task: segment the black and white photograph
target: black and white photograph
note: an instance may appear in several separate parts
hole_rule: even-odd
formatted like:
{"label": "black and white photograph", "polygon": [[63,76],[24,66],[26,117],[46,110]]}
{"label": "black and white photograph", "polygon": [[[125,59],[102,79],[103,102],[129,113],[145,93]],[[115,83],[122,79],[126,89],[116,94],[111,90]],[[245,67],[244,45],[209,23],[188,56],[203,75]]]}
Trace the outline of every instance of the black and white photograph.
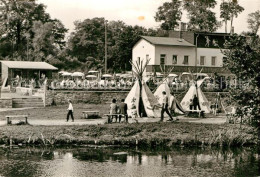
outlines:
{"label": "black and white photograph", "polygon": [[0,177],[260,177],[260,0],[0,0]]}

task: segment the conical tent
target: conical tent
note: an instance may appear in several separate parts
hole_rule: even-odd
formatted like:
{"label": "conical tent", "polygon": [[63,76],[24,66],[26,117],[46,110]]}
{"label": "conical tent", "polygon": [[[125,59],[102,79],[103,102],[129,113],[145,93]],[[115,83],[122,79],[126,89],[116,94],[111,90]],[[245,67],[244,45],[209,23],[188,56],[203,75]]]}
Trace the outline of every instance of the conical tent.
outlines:
{"label": "conical tent", "polygon": [[[131,115],[131,111],[132,105],[135,105],[136,109],[139,105],[140,93],[140,87],[138,83],[138,81],[136,81],[134,85],[128,94],[125,100],[125,104],[126,103],[128,108],[127,112],[130,117]],[[137,115],[140,115],[139,109],[137,109]]]}
{"label": "conical tent", "polygon": [[195,83],[193,83],[184,97],[181,102],[181,104],[182,108],[186,111],[189,111],[190,109],[190,100],[193,100],[194,96],[197,95],[199,102],[200,108],[206,113],[210,113],[210,106],[208,101],[201,89],[200,87],[203,82],[206,79],[202,79],[202,80],[197,81],[197,87]]}
{"label": "conical tent", "polygon": [[154,95],[157,99],[158,101],[161,98],[163,98],[162,92],[165,91],[167,96],[168,96],[169,100],[168,98],[168,104],[170,109],[174,109],[175,112],[179,114],[184,114],[185,111],[184,110],[181,106],[178,100],[172,95],[169,87],[166,81],[164,81],[156,90],[154,93]]}
{"label": "conical tent", "polygon": [[144,64],[143,61],[138,60],[135,64],[131,63],[134,69],[133,71],[137,79],[135,83],[125,100],[126,105],[127,103],[128,109],[128,115],[131,116],[131,109],[133,105],[134,105],[137,111],[137,116],[142,117],[142,116],[153,117],[159,117],[160,113],[160,105],[158,101],[152,93],[148,86],[146,84],[143,79],[143,73],[149,61],[148,59]]}

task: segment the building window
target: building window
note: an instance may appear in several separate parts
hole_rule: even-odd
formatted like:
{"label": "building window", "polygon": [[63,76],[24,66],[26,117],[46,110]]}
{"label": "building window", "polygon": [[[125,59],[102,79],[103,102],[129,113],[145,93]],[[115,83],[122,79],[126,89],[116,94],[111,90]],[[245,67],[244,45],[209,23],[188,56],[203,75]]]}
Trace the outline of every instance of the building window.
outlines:
{"label": "building window", "polygon": [[177,55],[173,55],[172,60],[172,64],[177,64]]}
{"label": "building window", "polygon": [[216,65],[216,57],[214,55],[211,59],[211,65],[214,66]]}
{"label": "building window", "polygon": [[205,56],[200,56],[200,65],[205,65]]}
{"label": "building window", "polygon": [[189,63],[189,56],[184,56],[183,64],[186,65],[190,64]]}
{"label": "building window", "polygon": [[149,54],[146,55],[146,60],[149,60]]}
{"label": "building window", "polygon": [[161,54],[160,57],[160,65],[164,65],[165,64],[165,60],[166,56],[165,54]]}

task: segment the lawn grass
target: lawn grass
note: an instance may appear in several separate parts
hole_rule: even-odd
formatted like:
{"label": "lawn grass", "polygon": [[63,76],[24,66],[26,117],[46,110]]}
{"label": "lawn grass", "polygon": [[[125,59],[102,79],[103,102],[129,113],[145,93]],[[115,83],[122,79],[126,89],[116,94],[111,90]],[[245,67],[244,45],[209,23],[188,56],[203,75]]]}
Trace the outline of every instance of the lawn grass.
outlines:
{"label": "lawn grass", "polygon": [[[23,110],[9,111],[1,112],[0,116],[0,120],[5,120],[5,116],[8,115],[29,115],[29,119],[42,120],[54,120],[65,119],[66,118],[68,105],[66,104],[67,105],[52,106],[43,108],[39,108],[27,109]],[[75,119],[80,119],[82,116],[82,111],[98,110],[99,111],[101,116],[102,116],[109,113],[109,104],[98,104],[100,105],[92,104],[75,104],[73,105],[74,109],[74,115]]]}
{"label": "lawn grass", "polygon": [[[234,146],[253,145],[257,144],[258,139],[257,134],[257,129],[246,125],[244,125],[224,124],[220,125],[214,124],[200,124],[184,122],[174,123],[164,122],[166,123],[159,123],[154,123],[113,124],[97,125],[77,125],[43,126],[20,125],[4,126],[0,126],[0,144],[19,144],[36,145],[34,144],[45,145],[74,144],[122,145],[135,146],[172,146],[176,145],[185,146]],[[67,105],[61,105],[52,107],[29,109],[25,110],[1,112],[0,120],[5,120],[5,115],[29,114],[29,119],[40,120],[56,120],[65,119],[67,112]],[[91,110],[98,110],[101,116],[109,112],[109,104],[102,104],[98,105],[90,104],[74,104],[74,115],[76,119],[82,118],[82,111]]]}
{"label": "lawn grass", "polygon": [[181,146],[231,146],[256,145],[258,140],[256,128],[244,125],[241,127],[238,125],[222,124],[224,125],[210,124],[196,124],[184,122],[176,123],[164,123],[150,123],[116,124],[94,125],[85,125],[77,126],[73,125],[69,126],[32,126],[28,125],[16,126],[5,126],[1,127],[0,136],[0,144],[4,144],[9,145],[9,144],[46,145],[67,145],[72,144],[83,145],[117,145],[140,146],[164,146],[171,147],[176,145]]}

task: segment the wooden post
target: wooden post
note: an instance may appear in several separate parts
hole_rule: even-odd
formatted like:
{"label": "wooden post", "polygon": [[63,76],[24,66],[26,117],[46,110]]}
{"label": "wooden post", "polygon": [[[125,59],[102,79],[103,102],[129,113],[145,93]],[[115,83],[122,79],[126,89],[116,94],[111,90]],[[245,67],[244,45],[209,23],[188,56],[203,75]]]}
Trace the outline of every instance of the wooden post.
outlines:
{"label": "wooden post", "polygon": [[5,117],[7,118],[7,126],[9,123],[9,117]]}
{"label": "wooden post", "polygon": [[46,95],[47,85],[47,81],[45,82],[44,80],[43,87],[43,93],[44,91],[43,96],[43,102],[45,108],[46,106]]}

